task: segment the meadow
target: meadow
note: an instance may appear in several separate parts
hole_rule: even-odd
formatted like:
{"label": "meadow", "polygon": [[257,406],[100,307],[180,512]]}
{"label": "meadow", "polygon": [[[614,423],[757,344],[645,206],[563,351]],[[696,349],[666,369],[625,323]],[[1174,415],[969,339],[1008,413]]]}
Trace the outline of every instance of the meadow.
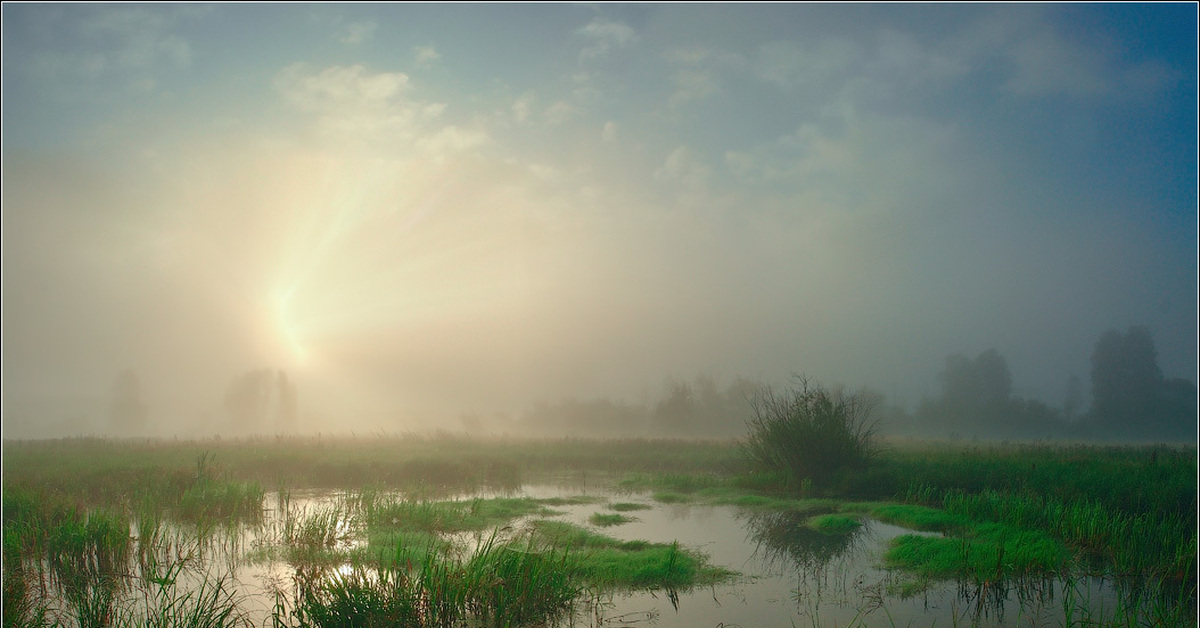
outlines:
{"label": "meadow", "polygon": [[[679,595],[740,581],[740,566],[675,538],[630,538],[668,512],[718,512],[793,573],[821,574],[878,528],[891,530],[869,568],[886,574],[886,588],[845,591],[855,614],[831,620],[783,609],[795,625],[921,625],[922,620],[899,616],[902,602],[954,587],[954,606],[976,610],[949,618],[959,625],[1030,625],[984,612],[986,606],[1024,605],[1029,591],[1053,598],[1054,618],[1039,618],[1038,626],[1196,626],[1197,463],[1196,448],[884,441],[870,462],[832,471],[813,484],[756,463],[743,445],[728,441],[473,438],[445,433],[340,437],[283,437],[182,441],[85,438],[3,442],[3,614],[5,626],[325,626],[594,625],[610,601],[639,591],[662,596],[680,612]],[[238,577],[248,569],[275,574],[275,588],[247,593]],[[1097,581],[1107,593],[1102,603],[1089,584]]]}

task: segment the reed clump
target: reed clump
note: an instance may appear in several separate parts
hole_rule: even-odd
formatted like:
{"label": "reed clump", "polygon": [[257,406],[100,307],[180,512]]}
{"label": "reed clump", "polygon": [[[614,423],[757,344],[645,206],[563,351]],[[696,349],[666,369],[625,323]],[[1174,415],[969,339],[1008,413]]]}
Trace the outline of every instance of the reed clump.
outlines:
{"label": "reed clump", "polygon": [[871,421],[872,405],[866,396],[832,391],[801,377],[793,388],[781,393],[768,388],[762,389],[751,401],[754,417],[747,423],[748,433],[741,445],[746,456],[760,471],[781,473],[792,488],[804,492],[814,485],[818,488],[827,486],[835,475],[843,469],[863,469],[878,453],[876,438],[877,423]]}
{"label": "reed clump", "polygon": [[567,567],[569,556],[567,552],[535,544],[532,540],[503,542],[494,534],[463,563],[429,552],[417,566],[405,566],[398,560],[386,561],[391,565],[374,570],[361,566],[307,583],[301,593],[301,599],[294,614],[300,625],[324,628],[370,626],[452,626],[464,624],[502,627],[543,624],[568,611],[581,590]]}

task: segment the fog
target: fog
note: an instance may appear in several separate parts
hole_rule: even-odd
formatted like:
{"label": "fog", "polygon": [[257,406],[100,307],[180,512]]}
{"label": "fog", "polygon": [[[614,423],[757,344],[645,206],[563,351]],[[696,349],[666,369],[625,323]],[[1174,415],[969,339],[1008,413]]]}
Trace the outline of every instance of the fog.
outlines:
{"label": "fog", "polygon": [[[1090,401],[1091,356],[1104,332],[1138,326],[1150,331],[1164,377],[1197,380],[1196,10],[1190,5],[920,6],[295,6],[3,5],[3,430],[5,439],[89,434],[196,435],[277,431],[373,433],[431,429],[520,430],[522,417],[563,402],[604,400],[653,412],[676,383],[709,378],[723,391],[742,380],[779,386],[800,372],[826,384],[875,390],[907,412],[940,393],[947,356],[996,350],[1008,363],[1014,395],[1061,409],[1074,376]],[[287,423],[246,424],[234,406],[238,379],[263,369],[283,373],[296,401]],[[132,427],[114,420],[119,399],[132,393],[144,411]]]}

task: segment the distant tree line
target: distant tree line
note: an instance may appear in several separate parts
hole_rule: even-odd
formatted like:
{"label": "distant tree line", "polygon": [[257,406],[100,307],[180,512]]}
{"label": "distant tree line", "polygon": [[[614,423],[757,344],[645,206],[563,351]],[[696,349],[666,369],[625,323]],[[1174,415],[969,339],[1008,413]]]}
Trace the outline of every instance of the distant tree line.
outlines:
{"label": "distant tree line", "polygon": [[[287,431],[296,429],[298,417],[298,397],[296,387],[283,370],[263,368],[250,370],[235,377],[226,390],[221,404],[226,417],[214,421],[212,425],[200,426],[230,433],[250,433],[260,431]],[[133,369],[125,369],[118,375],[112,389],[112,399],[109,405],[109,424],[116,433],[126,435],[153,432],[147,405],[143,401],[139,378]]]}
{"label": "distant tree line", "polygon": [[[1091,397],[1088,405],[1083,382],[1077,375],[1068,378],[1061,408],[1013,394],[1013,376],[1006,360],[996,349],[988,349],[973,357],[957,354],[948,356],[939,377],[940,395],[922,400],[912,412],[891,403],[880,392],[864,388],[855,394],[874,409],[872,420],[878,420],[881,433],[940,438],[975,438],[1004,440],[1057,439],[1190,442],[1197,438],[1197,387],[1189,379],[1166,379],[1159,366],[1152,336],[1146,328],[1134,326],[1123,332],[1115,329],[1105,332],[1096,343],[1091,358]],[[700,376],[689,381],[669,380],[657,398],[640,404],[608,399],[583,400],[575,399],[539,403],[515,419],[489,425],[473,417],[463,423],[470,429],[552,436],[742,437],[754,416],[752,401],[767,388],[763,383],[739,377],[723,387],[711,378]]]}
{"label": "distant tree line", "polygon": [[941,396],[923,400],[911,417],[899,411],[883,423],[888,433],[929,436],[1016,439],[1041,438],[1075,438],[1093,440],[1194,441],[1197,434],[1197,386],[1187,379],[1166,379],[1157,363],[1157,355],[1151,334],[1146,328],[1134,326],[1124,332],[1114,329],[1105,332],[1096,343],[1091,359],[1091,407],[1084,412],[1082,385],[1077,375],[1068,379],[1062,408],[1055,408],[1039,401],[1013,396],[1011,375],[1006,360],[994,349],[987,350],[972,359],[962,355],[948,355],[940,377]]}
{"label": "distant tree line", "polygon": [[[490,427],[503,431],[510,430],[523,434],[553,436],[573,435],[610,437],[637,436],[693,438],[700,437],[734,437],[744,432],[747,421],[753,417],[750,401],[762,384],[739,376],[723,387],[710,377],[699,376],[689,381],[667,380],[659,398],[643,403],[633,403],[605,398],[589,400],[567,399],[553,403],[545,402],[538,403],[511,422]],[[471,428],[483,428],[482,422],[474,418],[463,422]]]}

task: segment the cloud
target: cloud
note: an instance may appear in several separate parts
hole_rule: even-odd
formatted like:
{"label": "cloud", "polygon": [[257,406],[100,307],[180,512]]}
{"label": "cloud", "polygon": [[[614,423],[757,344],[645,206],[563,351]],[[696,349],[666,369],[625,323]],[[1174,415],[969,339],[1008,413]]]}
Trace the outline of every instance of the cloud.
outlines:
{"label": "cloud", "polygon": [[378,27],[378,23],[372,19],[367,21],[351,23],[342,28],[337,37],[340,42],[347,45],[359,45],[368,41],[372,38]]}
{"label": "cloud", "polygon": [[527,122],[536,98],[534,92],[528,91],[523,93],[513,101],[511,108],[513,119],[520,123]]}
{"label": "cloud", "polygon": [[1061,93],[1077,96],[1087,96],[1106,92],[1112,87],[1105,75],[1103,60],[1096,55],[1094,51],[1067,41],[1050,30],[1042,30],[1012,43],[1006,52],[1011,64],[1011,75],[1003,85],[1004,89],[1019,95],[1035,95]]}
{"label": "cloud", "polygon": [[670,78],[676,89],[668,99],[668,103],[672,108],[681,106],[691,102],[702,100],[721,91],[714,76],[708,72],[688,69],[674,72]]}
{"label": "cloud", "polygon": [[949,53],[975,69],[997,67],[1001,73],[1000,90],[1016,96],[1035,97],[1058,95],[1082,98],[1101,96],[1121,98],[1155,93],[1178,80],[1179,72],[1160,60],[1133,60],[1116,42],[1066,33],[1049,20],[1042,9],[995,11],[981,17],[948,42]]}
{"label": "cloud", "polygon": [[804,48],[790,41],[774,41],[761,45],[753,70],[758,78],[784,88],[814,84],[845,74],[859,59],[862,53],[858,45],[844,38],[828,37]]}
{"label": "cloud", "polygon": [[409,76],[400,72],[369,73],[362,65],[330,67],[317,71],[302,63],[297,63],[283,69],[275,78],[274,86],[286,101],[302,111],[317,114],[321,131],[331,135],[344,138],[370,139],[385,135],[410,139],[429,121],[439,116],[444,109],[441,103],[423,103],[409,98]]}
{"label": "cloud", "polygon": [[616,143],[618,136],[618,124],[611,120],[606,122],[601,132],[601,142],[608,144]]}
{"label": "cloud", "polygon": [[490,141],[488,134],[481,128],[461,128],[457,126],[451,125],[416,140],[416,147],[426,152],[436,162],[442,162],[451,155],[482,146]]}
{"label": "cloud", "polygon": [[436,51],[433,46],[418,46],[413,49],[415,57],[415,65],[418,67],[428,67],[432,65],[443,56]]}
{"label": "cloud", "polygon": [[921,86],[931,83],[939,83],[965,76],[969,71],[969,66],[948,54],[931,49],[912,35],[887,28],[880,31],[876,42],[875,53],[870,69],[879,75],[881,79],[889,77],[896,81]]}
{"label": "cloud", "polygon": [[686,204],[692,204],[704,198],[709,186],[709,181],[712,175],[712,169],[685,146],[679,146],[669,153],[660,167],[655,170],[654,179],[672,184],[676,187],[679,201]]}
{"label": "cloud", "polygon": [[621,50],[632,44],[636,39],[636,33],[631,27],[623,23],[601,18],[594,18],[590,23],[575,33],[591,42],[580,51],[580,62],[599,59],[606,57],[616,50]]}
{"label": "cloud", "polygon": [[140,92],[152,88],[160,77],[191,67],[193,59],[192,43],[174,30],[188,12],[139,8],[114,8],[106,6],[96,11],[42,11],[40,7],[29,9],[35,12],[13,14],[6,8],[6,36],[8,19],[36,21],[28,40],[18,44],[5,43],[5,55],[14,59],[22,57],[21,62],[6,62],[5,72],[12,70],[26,74],[61,96],[95,98],[99,87],[104,87],[107,95],[132,87]]}

